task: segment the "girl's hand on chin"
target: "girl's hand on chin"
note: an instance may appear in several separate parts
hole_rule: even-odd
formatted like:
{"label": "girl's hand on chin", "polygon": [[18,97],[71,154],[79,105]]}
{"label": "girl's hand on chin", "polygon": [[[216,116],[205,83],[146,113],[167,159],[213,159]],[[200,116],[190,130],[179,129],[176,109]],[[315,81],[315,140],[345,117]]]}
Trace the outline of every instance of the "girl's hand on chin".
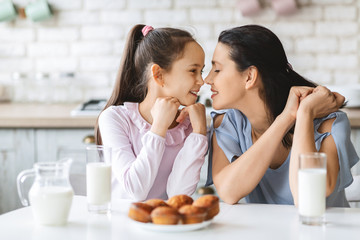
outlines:
{"label": "girl's hand on chin", "polygon": [[180,103],[177,98],[171,97],[160,97],[162,98],[157,98],[151,110],[151,113],[153,120],[151,129],[156,133],[162,136],[165,136],[167,129],[169,128],[173,121],[177,113]]}
{"label": "girl's hand on chin", "polygon": [[193,132],[201,134],[206,135],[207,130],[206,125],[206,115],[205,106],[200,103],[196,103],[183,108],[180,114],[176,120],[177,122],[181,122],[188,116],[190,117],[191,125],[192,123]]}

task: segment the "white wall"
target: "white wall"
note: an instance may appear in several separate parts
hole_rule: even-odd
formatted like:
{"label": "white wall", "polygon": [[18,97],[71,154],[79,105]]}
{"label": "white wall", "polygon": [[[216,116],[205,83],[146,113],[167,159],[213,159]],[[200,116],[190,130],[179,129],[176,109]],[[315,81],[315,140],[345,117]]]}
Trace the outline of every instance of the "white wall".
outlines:
{"label": "white wall", "polygon": [[[360,1],[352,0],[298,0],[299,10],[290,16],[278,16],[265,0],[260,1],[265,5],[256,16],[243,17],[237,6],[237,0],[48,0],[55,12],[53,19],[44,22],[34,23],[27,19],[23,20],[18,18],[14,21],[0,24],[0,83],[16,84],[17,100],[44,101],[76,101],[85,100],[91,97],[108,97],[117,71],[126,35],[130,27],[137,23],[144,23],[159,27],[168,26],[185,28],[193,32],[206,51],[206,65],[205,74],[209,69],[211,56],[220,31],[231,27],[252,23],[264,25],[274,31],[282,41],[288,54],[289,61],[299,73],[321,84],[342,84],[359,82],[359,65],[358,36],[360,23],[359,19]],[[75,80],[55,81],[55,76],[62,72],[76,72]],[[26,73],[28,77],[21,85],[11,79],[13,72]],[[40,72],[50,74],[53,80],[35,81],[35,75]],[[13,0],[17,6],[25,6],[28,0]],[[44,88],[49,94],[38,97]],[[56,92],[49,91],[56,86]]]}

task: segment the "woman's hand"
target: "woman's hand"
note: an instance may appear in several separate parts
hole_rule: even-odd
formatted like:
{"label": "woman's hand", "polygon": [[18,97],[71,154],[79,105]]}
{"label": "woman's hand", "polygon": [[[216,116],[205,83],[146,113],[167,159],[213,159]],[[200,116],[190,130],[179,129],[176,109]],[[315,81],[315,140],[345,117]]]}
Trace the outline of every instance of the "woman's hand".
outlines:
{"label": "woman's hand", "polygon": [[290,90],[286,105],[283,111],[280,115],[284,116],[290,119],[290,121],[295,122],[297,112],[299,108],[300,102],[302,101],[313,92],[314,88],[305,86],[295,86],[290,89]]}
{"label": "woman's hand", "polygon": [[193,132],[201,134],[206,135],[207,130],[206,125],[206,120],[205,107],[204,105],[200,103],[195,103],[197,104],[190,105],[182,109],[182,110],[180,114],[176,120],[177,122],[181,122],[188,116],[190,117],[191,125],[192,123]]}
{"label": "woman's hand", "polygon": [[157,98],[151,110],[151,114],[153,119],[151,130],[152,132],[164,137],[166,136],[166,132],[167,130],[173,122],[178,110],[180,103],[177,98],[171,97],[166,97],[162,98]]}
{"label": "woman's hand", "polygon": [[305,98],[300,102],[299,111],[304,113],[308,113],[313,118],[320,118],[326,116],[331,113],[337,111],[343,104],[345,100],[343,96],[336,92],[332,92],[324,86],[318,86],[313,89],[312,93]]}

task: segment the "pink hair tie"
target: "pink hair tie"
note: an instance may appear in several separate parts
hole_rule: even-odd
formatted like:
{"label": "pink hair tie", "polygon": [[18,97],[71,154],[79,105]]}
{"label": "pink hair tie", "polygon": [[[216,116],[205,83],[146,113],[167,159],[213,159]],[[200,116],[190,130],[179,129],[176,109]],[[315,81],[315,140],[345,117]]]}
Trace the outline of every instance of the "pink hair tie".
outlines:
{"label": "pink hair tie", "polygon": [[151,31],[155,29],[151,26],[149,25],[145,25],[147,26],[144,26],[142,30],[143,36],[145,36]]}

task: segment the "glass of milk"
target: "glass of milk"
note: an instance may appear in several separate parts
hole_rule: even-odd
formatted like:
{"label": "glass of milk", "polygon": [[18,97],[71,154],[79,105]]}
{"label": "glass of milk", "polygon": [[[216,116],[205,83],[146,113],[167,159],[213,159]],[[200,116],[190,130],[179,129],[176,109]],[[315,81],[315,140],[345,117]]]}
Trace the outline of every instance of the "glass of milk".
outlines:
{"label": "glass of milk", "polygon": [[88,211],[95,213],[106,213],[110,212],[111,208],[111,159],[112,151],[110,147],[103,146],[99,145],[89,146],[86,149],[86,157],[87,161],[86,170],[86,185],[87,195]]}
{"label": "glass of milk", "polygon": [[324,222],[324,217],[326,206],[326,176],[327,172],[326,167],[326,163],[327,157],[325,153],[313,152],[315,153],[310,153],[300,154],[299,159],[298,182],[298,206],[299,210],[300,220],[303,224],[312,225],[322,225]]}

